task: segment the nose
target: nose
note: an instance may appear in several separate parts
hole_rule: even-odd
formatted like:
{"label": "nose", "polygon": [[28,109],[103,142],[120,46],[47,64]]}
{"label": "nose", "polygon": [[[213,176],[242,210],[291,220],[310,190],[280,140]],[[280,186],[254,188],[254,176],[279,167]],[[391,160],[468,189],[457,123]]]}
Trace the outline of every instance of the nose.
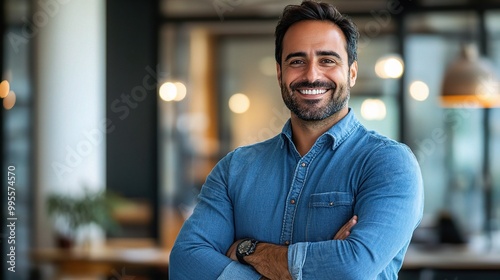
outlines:
{"label": "nose", "polygon": [[319,68],[319,65],[316,64],[318,63],[310,62],[306,70],[306,77],[309,82],[313,82],[319,80],[321,75],[321,72]]}

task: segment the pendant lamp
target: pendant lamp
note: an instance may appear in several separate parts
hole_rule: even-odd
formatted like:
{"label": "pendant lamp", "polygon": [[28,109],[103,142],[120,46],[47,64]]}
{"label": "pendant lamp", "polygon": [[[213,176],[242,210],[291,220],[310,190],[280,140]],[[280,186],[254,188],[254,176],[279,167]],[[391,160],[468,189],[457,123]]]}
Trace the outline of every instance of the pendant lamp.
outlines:
{"label": "pendant lamp", "polygon": [[441,95],[441,102],[443,107],[480,108],[487,108],[500,107],[500,90],[499,83],[492,65],[486,60],[479,56],[477,48],[474,44],[464,44],[461,48],[459,57],[448,66],[443,81]]}

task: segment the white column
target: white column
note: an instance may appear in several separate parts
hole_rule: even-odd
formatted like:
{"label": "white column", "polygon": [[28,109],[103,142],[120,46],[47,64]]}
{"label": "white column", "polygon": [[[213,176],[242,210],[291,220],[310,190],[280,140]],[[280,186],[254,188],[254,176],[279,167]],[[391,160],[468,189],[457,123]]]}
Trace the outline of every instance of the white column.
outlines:
{"label": "white column", "polygon": [[46,214],[45,203],[46,196],[50,192],[72,193],[81,192],[84,187],[94,190],[105,188],[105,12],[105,0],[41,0],[34,2],[34,16],[28,20],[35,26],[31,38],[35,44],[34,59],[35,90],[35,189],[35,247],[45,247],[53,243],[50,222]]}

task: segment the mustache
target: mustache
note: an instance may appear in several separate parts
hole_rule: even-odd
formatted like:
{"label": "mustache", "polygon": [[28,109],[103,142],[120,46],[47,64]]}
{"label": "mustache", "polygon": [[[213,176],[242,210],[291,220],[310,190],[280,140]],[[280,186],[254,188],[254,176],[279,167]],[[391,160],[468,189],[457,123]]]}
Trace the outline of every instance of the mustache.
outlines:
{"label": "mustache", "polygon": [[299,82],[291,83],[290,85],[290,89],[292,90],[296,90],[299,88],[325,88],[330,89],[328,88],[335,89],[337,88],[336,84],[332,82],[320,81],[315,81],[311,83],[312,82],[306,81],[301,81]]}

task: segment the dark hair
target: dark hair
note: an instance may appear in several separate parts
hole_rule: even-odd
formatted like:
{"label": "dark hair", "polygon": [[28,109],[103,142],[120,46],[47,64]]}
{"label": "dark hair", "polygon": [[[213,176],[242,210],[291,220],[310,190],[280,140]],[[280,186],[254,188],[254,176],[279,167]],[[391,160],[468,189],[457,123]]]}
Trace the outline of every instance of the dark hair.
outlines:
{"label": "dark hair", "polygon": [[348,64],[350,67],[352,63],[357,60],[357,43],[359,35],[358,29],[352,20],[348,17],[342,14],[332,5],[325,3],[321,3],[309,0],[305,0],[299,5],[289,5],[285,7],[282,15],[275,29],[275,59],[281,66],[281,62],[283,47],[283,39],[285,34],[291,25],[300,21],[307,20],[312,20],[329,21],[337,25],[343,32],[346,38],[346,49],[348,56]]}

